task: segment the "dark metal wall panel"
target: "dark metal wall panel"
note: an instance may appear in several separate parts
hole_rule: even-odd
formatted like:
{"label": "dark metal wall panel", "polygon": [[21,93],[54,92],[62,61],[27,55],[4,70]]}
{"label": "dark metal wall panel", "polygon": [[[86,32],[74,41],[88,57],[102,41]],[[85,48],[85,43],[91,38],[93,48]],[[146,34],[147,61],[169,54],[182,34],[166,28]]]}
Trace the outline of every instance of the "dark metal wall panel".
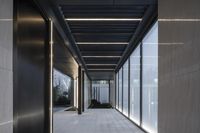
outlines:
{"label": "dark metal wall panel", "polygon": [[69,29],[69,25],[65,22],[64,17],[61,12],[59,7],[56,2],[58,1],[52,0],[35,0],[33,1],[37,1],[37,2],[41,9],[43,9],[46,14],[48,17],[48,18],[52,20],[55,26],[58,30],[58,31],[64,40],[66,46],[68,47],[76,61],[80,64],[85,71],[89,78],[90,78],[87,71],[85,63],[82,57],[81,56],[80,52],[71,33],[71,30]]}
{"label": "dark metal wall panel", "polygon": [[79,65],[78,72],[78,114],[82,114],[82,71],[80,66]]}
{"label": "dark metal wall panel", "polygon": [[14,34],[15,41],[14,42],[14,99],[14,133],[44,133],[48,132],[49,123],[48,122],[48,93],[48,72],[48,47],[48,30],[49,28],[48,23],[37,6],[32,1],[20,0],[15,0],[15,18],[14,23],[15,27]]}
{"label": "dark metal wall panel", "polygon": [[54,27],[53,38],[54,42],[53,46],[54,60],[54,68],[58,69],[58,70],[67,75],[75,79],[78,75],[78,65],[74,58],[73,57],[70,51],[67,47],[64,42],[64,40],[56,28],[57,27]]}

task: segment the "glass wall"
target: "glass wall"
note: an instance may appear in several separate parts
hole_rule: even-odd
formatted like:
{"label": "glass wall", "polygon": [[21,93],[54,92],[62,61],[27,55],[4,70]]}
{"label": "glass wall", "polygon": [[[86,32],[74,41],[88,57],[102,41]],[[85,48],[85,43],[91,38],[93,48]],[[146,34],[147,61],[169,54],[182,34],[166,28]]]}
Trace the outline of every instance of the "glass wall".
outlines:
{"label": "glass wall", "polygon": [[57,107],[61,107],[70,106],[72,98],[71,93],[72,95],[72,81],[71,77],[68,76],[55,69],[53,71],[53,101],[55,109]]}
{"label": "glass wall", "polygon": [[93,102],[95,99],[97,103],[98,102],[102,104],[107,103],[109,103],[109,81],[100,80],[98,81],[92,81],[92,98]]}
{"label": "glass wall", "polygon": [[[122,67],[116,74],[120,78],[115,80],[120,84],[117,86],[119,90],[116,94],[116,105],[119,105],[118,111],[122,112],[123,110],[123,114],[127,116],[134,122],[149,133],[157,133],[157,123],[158,89],[158,25],[156,22],[143,39],[141,43],[135,48],[133,52]],[[129,59],[130,61],[130,71],[128,69],[129,67]],[[128,76],[130,72],[130,82]],[[127,98],[130,94],[130,99]],[[119,104],[118,103],[119,100]]]}
{"label": "glass wall", "polygon": [[140,44],[134,51],[130,57],[130,119],[134,121],[135,123],[139,125],[140,123],[140,66],[141,68],[140,61],[141,57],[140,54]]}
{"label": "glass wall", "polygon": [[158,79],[158,27],[157,23],[156,23],[145,37],[143,41],[143,65],[142,78],[143,88],[142,93],[143,91],[142,98],[142,115],[143,113],[142,120],[142,127],[143,127],[147,130],[152,132],[156,132],[157,126],[157,103]]}
{"label": "glass wall", "polygon": [[84,109],[85,107],[84,111],[85,109],[86,111],[91,103],[91,99],[92,101],[90,93],[90,89],[91,85],[90,87],[90,81],[86,74],[84,72],[84,93],[83,91],[84,95]]}
{"label": "glass wall", "polygon": [[119,71],[119,99],[118,97],[119,101],[119,111],[122,111],[122,67]]}
{"label": "glass wall", "polygon": [[123,67],[123,112],[127,117],[128,115],[128,80],[129,66],[129,61],[127,60]]}
{"label": "glass wall", "polygon": [[118,110],[118,72],[116,75],[116,107]]}

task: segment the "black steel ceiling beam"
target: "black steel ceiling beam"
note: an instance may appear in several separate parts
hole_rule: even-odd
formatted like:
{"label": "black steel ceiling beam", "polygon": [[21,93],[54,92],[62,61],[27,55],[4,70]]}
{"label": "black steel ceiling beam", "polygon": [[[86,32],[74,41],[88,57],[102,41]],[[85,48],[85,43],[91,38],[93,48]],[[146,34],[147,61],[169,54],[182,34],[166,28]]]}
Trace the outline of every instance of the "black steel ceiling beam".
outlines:
{"label": "black steel ceiling beam", "polygon": [[88,34],[99,33],[106,34],[104,33],[111,34],[115,33],[120,34],[120,33],[127,34],[125,33],[129,34],[134,32],[136,28],[134,29],[73,29],[71,30],[73,34]]}
{"label": "black steel ceiling beam", "polygon": [[106,65],[102,66],[104,65],[100,66],[101,65],[97,66],[87,66],[88,69],[93,69],[97,68],[98,69],[115,69],[115,65],[111,65],[107,66]]}
{"label": "black steel ceiling beam", "polygon": [[145,14],[142,21],[141,22],[136,30],[136,31],[130,40],[129,44],[125,50],[123,54],[121,59],[119,61],[117,66],[116,67],[115,72],[117,72],[122,66],[131,54],[134,49],[136,48],[140,41],[142,41],[143,38],[153,24],[157,19],[158,13],[157,8],[157,4],[153,5],[150,5]]}
{"label": "black steel ceiling beam", "polygon": [[100,56],[104,55],[105,56],[121,56],[123,53],[123,51],[82,51],[82,56]]}
{"label": "black steel ceiling beam", "polygon": [[[64,17],[69,18],[128,18],[143,18],[144,14],[146,14],[148,6],[153,4],[156,0],[105,0],[101,1],[97,0],[86,0],[82,1],[78,0],[57,0],[62,10]],[[129,42],[132,37],[134,36],[133,33],[136,33],[138,28],[137,28],[139,24],[144,23],[141,21],[111,21],[103,21],[99,22],[93,21],[67,21],[73,34],[76,42]],[[83,56],[103,56],[108,55],[109,56],[115,55],[107,53],[110,51],[114,51],[121,52],[119,56],[124,55],[121,51],[127,50],[127,45],[121,45],[123,46],[115,45],[109,45],[105,46],[101,45],[86,44],[82,45],[80,43],[79,47]],[[105,58],[91,58],[85,57],[85,62],[87,63],[87,67],[91,67],[89,68],[94,70],[88,72],[92,78],[100,78],[104,79],[103,75],[109,77],[107,72],[103,73],[95,70],[102,68],[99,66],[90,66],[93,64],[102,64],[101,66],[105,64],[117,64],[113,66],[104,67],[105,69],[111,68],[115,68],[120,59],[118,58],[109,59]],[[95,53],[86,53],[89,51],[93,51]],[[113,70],[111,73],[111,78],[113,75]],[[108,32],[110,34],[104,34]],[[114,46],[116,48],[110,48]],[[104,53],[100,52],[104,51]]]}
{"label": "black steel ceiling beam", "polygon": [[64,17],[61,13],[58,6],[57,5],[54,0],[34,0],[38,5],[47,17],[53,21],[55,26],[62,37],[66,43],[66,45],[70,50],[74,58],[78,63],[83,68],[87,75],[89,79],[91,79],[88,73],[87,68],[83,59],[80,53],[78,46],[77,46],[73,37],[71,33],[70,29],[68,25],[64,19]]}
{"label": "black steel ceiling beam", "polygon": [[95,5],[90,6],[92,5],[66,5],[60,4],[60,6],[61,6],[63,10],[70,10],[68,11],[73,10],[103,10],[101,9],[106,10],[111,10],[109,9],[114,10],[136,10],[134,11],[140,10],[144,10],[146,7],[146,5],[114,5],[116,6],[110,5],[101,5],[103,6]]}
{"label": "black steel ceiling beam", "polygon": [[118,6],[122,5],[126,6],[124,5],[133,6],[139,6],[148,4],[147,5],[152,4],[153,3],[151,2],[155,0],[57,0],[57,2],[61,5],[79,5],[77,6],[84,5],[93,5],[91,6],[100,5],[102,6],[106,5],[104,6],[110,5],[110,6],[114,5]]}
{"label": "black steel ceiling beam", "polygon": [[90,14],[94,12],[95,10],[95,14],[113,14],[117,13],[128,14],[142,14],[144,13],[144,9],[140,10],[134,10],[134,7],[133,9],[129,9],[128,11],[128,9],[124,10],[115,9],[109,8],[111,9],[105,9],[101,8],[101,9],[85,10],[78,9],[76,10],[71,10],[67,9],[67,10],[62,8],[62,13],[65,14],[86,14],[84,13]]}
{"label": "black steel ceiling beam", "polygon": [[110,12],[110,14],[106,13],[97,14],[93,13],[77,14],[79,13],[74,14],[76,13],[73,14],[69,13],[65,13],[65,18],[102,18],[102,16],[105,18],[139,18],[141,17],[141,13],[126,14],[124,13],[115,13],[111,14]]}
{"label": "black steel ceiling beam", "polygon": [[88,26],[92,25],[96,26],[103,25],[101,26],[106,25],[112,25],[116,26],[125,25],[131,25],[129,26],[134,25],[135,25],[135,26],[141,22],[139,21],[69,21],[65,20],[69,23],[70,27],[74,25],[74,26],[83,25],[84,27],[84,25]]}
{"label": "black steel ceiling beam", "polygon": [[102,61],[94,60],[87,60],[85,61],[87,65],[92,64],[116,64],[116,66],[119,60],[102,60],[104,61],[100,60]]}
{"label": "black steel ceiling beam", "polygon": [[132,35],[133,34],[127,35],[116,35],[118,34],[114,35],[106,35],[102,34],[101,36],[101,34],[97,35],[89,34],[91,35],[74,35],[74,39],[75,38],[77,42],[128,42],[130,38]]}
{"label": "black steel ceiling beam", "polygon": [[88,51],[94,51],[96,52],[100,50],[101,51],[124,51],[127,45],[121,44],[123,45],[119,44],[108,44],[110,45],[106,44],[90,44],[86,45],[88,44],[84,44],[82,45],[78,45],[80,50],[82,51],[80,52],[86,51],[90,50]]}
{"label": "black steel ceiling beam", "polygon": [[[93,80],[109,80],[114,79],[114,71],[91,71],[93,70],[89,71],[89,73],[91,76]],[[97,75],[99,76],[96,76]]]}
{"label": "black steel ceiling beam", "polygon": [[105,26],[107,25],[103,26],[100,26],[96,25],[96,27],[97,27],[99,28],[94,28],[95,26],[71,26],[71,30],[73,31],[74,30],[105,30],[103,29],[108,30],[134,30],[138,27],[133,25],[133,26],[126,25],[116,26],[115,25],[111,26]]}

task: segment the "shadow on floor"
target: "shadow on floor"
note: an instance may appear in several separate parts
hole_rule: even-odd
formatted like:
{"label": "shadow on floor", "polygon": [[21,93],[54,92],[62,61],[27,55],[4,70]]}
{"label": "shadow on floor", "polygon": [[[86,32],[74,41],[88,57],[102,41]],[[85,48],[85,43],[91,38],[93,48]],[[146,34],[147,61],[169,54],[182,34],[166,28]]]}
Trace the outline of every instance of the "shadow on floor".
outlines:
{"label": "shadow on floor", "polygon": [[106,108],[112,108],[111,104],[107,103],[101,103],[96,100],[92,100],[91,103],[92,104],[88,107],[91,109],[96,109],[99,108],[97,109]]}

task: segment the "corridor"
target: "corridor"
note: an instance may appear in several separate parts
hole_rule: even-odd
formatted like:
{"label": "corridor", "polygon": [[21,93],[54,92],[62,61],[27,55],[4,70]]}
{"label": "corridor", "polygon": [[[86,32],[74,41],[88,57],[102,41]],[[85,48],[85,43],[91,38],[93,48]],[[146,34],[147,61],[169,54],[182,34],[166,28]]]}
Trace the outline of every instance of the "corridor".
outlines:
{"label": "corridor", "polygon": [[72,111],[58,112],[54,114],[54,133],[143,133],[140,129],[131,122],[114,109],[88,109],[90,110],[86,110],[86,112],[81,115],[79,115],[74,111]]}
{"label": "corridor", "polygon": [[200,133],[200,37],[200,0],[103,0],[0,0],[0,122],[0,133]]}

